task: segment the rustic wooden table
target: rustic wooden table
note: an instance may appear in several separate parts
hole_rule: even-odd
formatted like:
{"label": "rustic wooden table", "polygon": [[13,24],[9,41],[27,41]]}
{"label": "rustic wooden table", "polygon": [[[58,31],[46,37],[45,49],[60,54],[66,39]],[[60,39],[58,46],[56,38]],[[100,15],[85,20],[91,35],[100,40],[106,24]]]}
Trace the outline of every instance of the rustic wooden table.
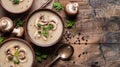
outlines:
{"label": "rustic wooden table", "polygon": [[[68,19],[64,11],[64,9],[57,13],[63,18],[64,22],[64,33],[63,37],[59,43],[57,43],[57,45],[47,48],[38,47],[34,46],[35,50],[37,48],[46,53],[53,54],[54,54],[56,49],[60,44],[65,43],[72,45],[74,48],[74,53],[72,57],[67,61],[58,60],[53,66],[54,67],[119,67],[120,65],[120,44],[120,6],[120,0],[56,0],[54,1],[60,2],[63,6],[63,7],[69,2],[78,2],[79,4],[79,12],[76,18],[74,18],[75,22],[74,26],[71,28],[70,29],[66,28],[66,22]],[[45,59],[42,63],[38,63],[36,60],[34,67],[43,67],[48,63],[51,61],[49,57],[46,61]],[[50,5],[49,3],[50,6],[47,5],[46,7],[50,8],[50,9],[55,10],[55,9],[50,7],[52,7],[53,1]],[[10,17],[14,17],[5,13],[1,13],[0,17],[4,16],[1,14],[5,14]],[[0,11],[4,11],[0,8],[1,9]],[[35,0],[36,2],[39,0]]]}

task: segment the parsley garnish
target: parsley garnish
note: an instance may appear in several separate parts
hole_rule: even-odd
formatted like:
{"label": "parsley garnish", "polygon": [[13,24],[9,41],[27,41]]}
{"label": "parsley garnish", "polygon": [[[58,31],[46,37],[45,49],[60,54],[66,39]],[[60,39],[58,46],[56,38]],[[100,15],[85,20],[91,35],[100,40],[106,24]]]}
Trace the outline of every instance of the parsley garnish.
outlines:
{"label": "parsley garnish", "polygon": [[20,62],[18,59],[16,60],[14,60],[14,64],[19,64]]}
{"label": "parsley garnish", "polygon": [[10,55],[8,58],[9,61],[12,61],[13,59],[12,55],[11,57]]}
{"label": "parsley garnish", "polygon": [[4,39],[3,37],[0,37],[0,43],[2,43]]}
{"label": "parsley garnish", "polygon": [[18,57],[19,53],[17,49],[16,52],[14,54],[15,57]]}
{"label": "parsley garnish", "polygon": [[23,21],[19,19],[15,19],[14,22],[15,22],[15,26],[19,27],[23,26]]}
{"label": "parsley garnish", "polygon": [[41,34],[41,31],[38,31],[38,34]]}
{"label": "parsley garnish", "polygon": [[15,4],[19,4],[20,0],[13,0],[14,5]]}
{"label": "parsley garnish", "polygon": [[53,5],[54,8],[58,11],[62,10],[62,4],[58,2],[54,2]]}
{"label": "parsley garnish", "polygon": [[40,51],[36,50],[35,55],[36,53],[36,59],[38,62],[42,62],[45,58],[46,60],[48,56],[49,55],[41,53]]}
{"label": "parsley garnish", "polygon": [[43,36],[48,37],[49,33],[49,30],[51,30],[55,27],[51,24],[49,24],[43,28],[43,33],[42,31]]}
{"label": "parsley garnish", "polygon": [[42,36],[48,37],[49,33],[46,27],[45,31],[44,29],[42,33],[44,35]]}
{"label": "parsley garnish", "polygon": [[41,52],[37,51],[34,53],[38,56],[42,55],[41,54]]}
{"label": "parsley garnish", "polygon": [[44,26],[43,30],[47,30],[48,31],[53,29],[55,27],[51,24],[50,24],[46,26]]}
{"label": "parsley garnish", "polygon": [[41,28],[42,25],[39,23],[37,25],[38,28]]}
{"label": "parsley garnish", "polygon": [[46,59],[48,55],[44,54],[40,56],[42,57],[40,58]]}
{"label": "parsley garnish", "polygon": [[49,24],[48,27],[49,30],[53,29],[55,27],[51,24]]}
{"label": "parsley garnish", "polygon": [[42,58],[39,56],[36,57],[36,58],[38,62],[42,62]]}
{"label": "parsley garnish", "polygon": [[70,20],[67,21],[67,26],[66,24],[67,28],[69,28],[73,27],[74,23],[74,21]]}
{"label": "parsley garnish", "polygon": [[15,51],[14,55],[16,59],[15,61],[14,59],[14,64],[19,64],[20,62],[18,58],[19,53],[17,49],[16,52]]}

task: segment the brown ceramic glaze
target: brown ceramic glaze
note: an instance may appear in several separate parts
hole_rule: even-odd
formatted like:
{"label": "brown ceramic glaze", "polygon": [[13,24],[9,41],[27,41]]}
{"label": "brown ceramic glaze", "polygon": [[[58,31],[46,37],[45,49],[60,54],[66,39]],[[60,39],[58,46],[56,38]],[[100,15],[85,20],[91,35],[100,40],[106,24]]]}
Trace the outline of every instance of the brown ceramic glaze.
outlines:
{"label": "brown ceramic glaze", "polygon": [[[32,15],[33,15],[38,12],[43,11],[48,11],[54,14],[59,17],[59,20],[60,18],[63,28],[62,26],[62,31],[63,29],[62,34],[59,38],[59,39],[54,42],[54,44],[50,45],[51,46],[55,44],[60,40],[63,35],[64,28],[63,27],[64,27],[63,20],[59,14],[52,10],[48,9],[39,9],[35,11],[28,16],[25,24],[25,33],[28,38],[26,39],[28,39],[33,43],[38,46],[45,47],[49,47],[48,45],[46,46],[41,46],[41,44],[37,43],[35,43],[28,33],[28,29],[27,28],[28,22]],[[57,34],[56,33],[56,35],[57,35]]]}

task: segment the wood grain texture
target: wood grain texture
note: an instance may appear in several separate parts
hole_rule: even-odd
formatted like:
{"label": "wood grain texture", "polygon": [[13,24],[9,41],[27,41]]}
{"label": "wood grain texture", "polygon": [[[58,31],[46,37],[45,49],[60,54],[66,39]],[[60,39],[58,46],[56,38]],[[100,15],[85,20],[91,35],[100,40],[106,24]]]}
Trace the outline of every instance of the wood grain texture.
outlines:
{"label": "wood grain texture", "polygon": [[[54,54],[57,47],[61,45],[58,45],[64,43],[71,44],[74,48],[74,53],[72,57],[72,58],[67,61],[58,60],[53,66],[54,67],[119,67],[120,65],[120,63],[117,61],[120,61],[120,53],[119,55],[120,49],[120,12],[120,0],[55,0],[55,2],[60,2],[63,6],[63,10],[62,10],[59,12],[58,12],[53,8],[51,9],[57,12],[62,18],[64,21],[64,34],[60,42],[56,45],[48,48],[45,48],[37,47],[42,50],[46,53],[47,52],[56,56],[55,54]],[[70,2],[78,2],[79,4],[79,12],[75,19],[74,17],[75,22],[74,26],[71,28],[70,29],[66,28],[66,23],[68,19],[68,17],[65,13],[64,8],[67,3],[69,3]],[[42,63],[35,62],[35,66],[33,67],[43,67],[51,61],[49,57],[46,61],[45,59]],[[15,19],[14,15],[10,15],[10,14],[6,12],[0,7],[0,17],[5,16]],[[33,46],[34,50],[36,47],[37,46]],[[36,2],[42,0],[35,0]],[[40,5],[37,5],[37,7],[40,7],[41,3]],[[52,1],[51,6],[53,3]],[[25,15],[24,20],[26,17]]]}

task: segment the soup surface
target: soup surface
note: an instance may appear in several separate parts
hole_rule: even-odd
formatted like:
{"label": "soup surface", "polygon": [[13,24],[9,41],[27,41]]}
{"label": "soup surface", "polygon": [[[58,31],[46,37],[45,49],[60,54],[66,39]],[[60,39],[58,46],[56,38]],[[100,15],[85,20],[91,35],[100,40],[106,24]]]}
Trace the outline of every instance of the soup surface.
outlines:
{"label": "soup surface", "polygon": [[20,13],[25,11],[30,8],[33,2],[33,0],[17,0],[20,1],[19,3],[15,2],[17,3],[16,5],[13,1],[15,0],[1,0],[1,3],[4,8],[8,11],[14,13]]}
{"label": "soup surface", "polygon": [[45,10],[41,11],[39,11],[33,14],[29,19],[27,26],[27,30],[28,34],[31,39],[31,41],[35,44],[39,46],[44,46],[42,47],[46,46],[50,46],[56,43],[60,38],[62,34],[63,30],[63,25],[61,20],[59,16],[54,13],[50,11],[45,11],[47,10],[43,11]]}
{"label": "soup surface", "polygon": [[31,49],[24,43],[20,41],[14,40],[10,40],[12,41],[8,41],[1,46],[0,49],[0,67],[31,67],[33,62],[33,54]]}

